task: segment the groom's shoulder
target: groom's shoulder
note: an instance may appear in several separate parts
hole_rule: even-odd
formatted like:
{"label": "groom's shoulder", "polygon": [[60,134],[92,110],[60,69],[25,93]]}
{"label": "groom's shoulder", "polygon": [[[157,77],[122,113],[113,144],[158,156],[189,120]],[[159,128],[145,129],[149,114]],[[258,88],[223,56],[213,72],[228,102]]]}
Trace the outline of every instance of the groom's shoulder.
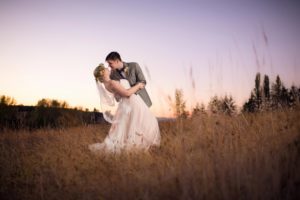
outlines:
{"label": "groom's shoulder", "polygon": [[131,67],[136,67],[140,65],[136,62],[127,62],[126,64]]}

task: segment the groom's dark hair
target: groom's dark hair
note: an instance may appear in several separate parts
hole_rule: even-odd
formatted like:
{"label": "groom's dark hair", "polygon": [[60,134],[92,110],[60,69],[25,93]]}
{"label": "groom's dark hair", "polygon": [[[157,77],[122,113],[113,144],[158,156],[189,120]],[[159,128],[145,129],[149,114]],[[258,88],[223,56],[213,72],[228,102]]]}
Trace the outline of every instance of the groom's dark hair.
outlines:
{"label": "groom's dark hair", "polygon": [[120,54],[117,52],[111,52],[107,55],[106,60],[106,61],[111,60],[117,60],[117,59],[121,61],[122,61],[121,58]]}

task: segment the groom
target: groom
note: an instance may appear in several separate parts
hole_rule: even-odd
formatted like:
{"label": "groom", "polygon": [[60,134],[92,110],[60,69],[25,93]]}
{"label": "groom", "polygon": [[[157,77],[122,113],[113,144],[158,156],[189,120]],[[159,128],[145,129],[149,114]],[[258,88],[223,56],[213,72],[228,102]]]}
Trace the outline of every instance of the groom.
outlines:
{"label": "groom", "polygon": [[[132,62],[129,63],[123,62],[118,52],[112,52],[108,54],[106,58],[106,62],[108,63],[112,70],[110,77],[110,78],[114,80],[127,79],[131,87],[138,83],[139,82],[146,84],[146,80],[145,79],[142,71],[138,63]],[[145,88],[143,88],[137,92],[144,101],[149,108],[152,104],[151,100]]]}

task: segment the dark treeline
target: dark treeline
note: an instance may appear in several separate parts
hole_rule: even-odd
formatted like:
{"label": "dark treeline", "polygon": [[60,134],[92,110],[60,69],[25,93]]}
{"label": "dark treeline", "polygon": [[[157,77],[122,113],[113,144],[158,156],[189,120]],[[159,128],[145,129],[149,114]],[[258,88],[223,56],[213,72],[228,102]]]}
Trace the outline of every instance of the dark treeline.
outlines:
{"label": "dark treeline", "polygon": [[93,112],[89,112],[87,109],[83,112],[82,108],[70,108],[68,104],[65,101],[61,102],[57,100],[43,99],[39,101],[36,106],[30,106],[16,105],[16,102],[13,98],[5,96],[0,96],[0,130],[7,129],[21,129],[26,128],[30,129],[45,128],[61,128],[73,126],[84,125],[88,124],[95,123],[103,122],[103,118],[102,113],[99,113],[95,108]]}
{"label": "dark treeline", "polygon": [[278,74],[274,83],[270,83],[268,75],[264,75],[263,81],[261,78],[261,74],[257,72],[255,80],[255,86],[251,93],[249,100],[243,105],[243,112],[259,112],[264,111],[275,110],[285,108],[289,108],[291,109],[298,105],[300,101],[300,89],[293,84],[290,88],[286,88]]}
{"label": "dark treeline", "polygon": [[[244,113],[249,113],[269,111],[274,111],[280,109],[293,109],[300,106],[300,88],[293,85],[289,88],[285,87],[278,74],[275,81],[276,82],[271,83],[268,75],[264,75],[263,81],[261,78],[261,74],[257,73],[255,78],[254,85],[254,89],[250,92],[250,96],[248,100],[244,103],[240,111]],[[171,102],[174,112],[175,116],[181,118],[186,118],[208,113],[217,114],[223,114],[231,116],[238,114],[238,108],[232,96],[225,95],[224,97],[215,96],[211,98],[207,106],[207,108],[203,103],[201,104],[197,103],[190,114],[186,109],[186,102],[184,98],[182,90],[175,90],[175,103]]]}
{"label": "dark treeline", "polygon": [[[67,127],[95,123],[103,122],[103,115],[95,109],[93,112],[89,112],[88,109],[83,110],[83,108],[70,108],[68,102],[48,99],[42,99],[37,102],[36,106],[28,106],[16,105],[16,101],[12,98],[7,96],[0,96],[0,130],[5,128],[14,129],[27,128],[31,129],[48,127],[53,128]],[[254,83],[254,88],[250,93],[250,97],[244,104],[241,109],[241,112],[248,113],[268,111],[280,109],[292,109],[300,105],[300,88],[293,85],[289,88],[286,88],[278,75],[272,84],[267,74],[263,76],[263,81],[260,73],[257,72]],[[172,106],[176,117],[185,118],[191,117],[209,112],[213,114],[223,114],[232,116],[238,113],[237,107],[234,99],[230,96],[225,95],[224,97],[215,96],[211,99],[206,108],[204,104],[197,104],[193,109],[192,113],[189,113],[186,109],[186,101],[184,100],[183,91],[176,89],[174,104],[172,100]]]}

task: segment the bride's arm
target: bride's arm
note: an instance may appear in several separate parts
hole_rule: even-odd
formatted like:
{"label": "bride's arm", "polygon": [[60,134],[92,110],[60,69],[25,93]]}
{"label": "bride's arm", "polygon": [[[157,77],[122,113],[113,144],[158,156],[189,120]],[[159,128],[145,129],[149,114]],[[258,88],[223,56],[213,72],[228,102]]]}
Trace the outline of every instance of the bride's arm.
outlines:
{"label": "bride's arm", "polygon": [[132,87],[128,89],[126,89],[117,81],[112,81],[111,86],[113,91],[120,95],[120,96],[127,97],[128,97],[135,93],[140,89],[144,88],[144,84],[143,83],[139,83]]}

